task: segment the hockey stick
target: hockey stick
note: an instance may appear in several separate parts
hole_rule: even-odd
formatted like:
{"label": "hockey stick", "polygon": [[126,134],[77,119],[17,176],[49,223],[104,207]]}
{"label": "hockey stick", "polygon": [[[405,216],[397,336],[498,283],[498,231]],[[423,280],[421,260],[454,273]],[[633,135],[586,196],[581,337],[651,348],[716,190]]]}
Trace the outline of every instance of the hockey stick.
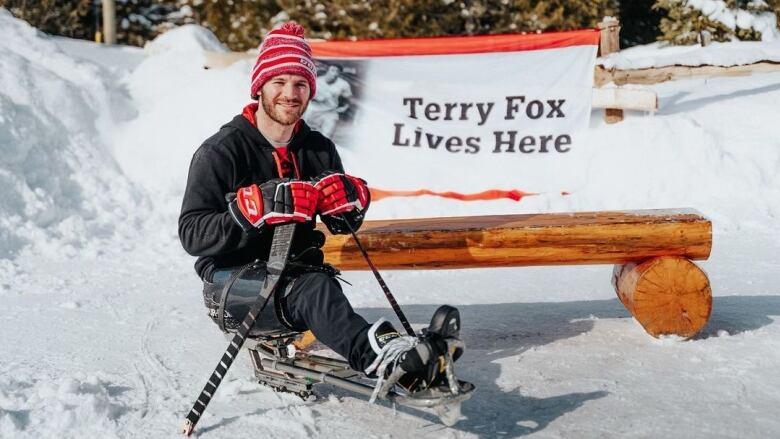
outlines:
{"label": "hockey stick", "polygon": [[269,258],[266,267],[267,273],[262,290],[247,314],[222,357],[181,426],[181,433],[189,436],[192,432],[233,362],[237,356],[257,318],[267,304],[279,281],[286,265],[296,223],[289,223],[276,226],[274,230]]}
{"label": "hockey stick", "polygon": [[391,292],[389,288],[384,281],[377,269],[372,262],[357,236],[356,232],[350,223],[343,214],[341,217],[348,227],[355,242],[369,266],[388,300],[408,335],[415,336],[415,333],[407,319]]}

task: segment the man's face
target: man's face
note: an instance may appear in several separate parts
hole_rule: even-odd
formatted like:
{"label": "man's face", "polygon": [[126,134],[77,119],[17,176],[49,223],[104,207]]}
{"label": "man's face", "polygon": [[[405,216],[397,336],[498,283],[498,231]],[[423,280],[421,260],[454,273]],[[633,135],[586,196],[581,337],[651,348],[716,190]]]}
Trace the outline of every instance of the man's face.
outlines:
{"label": "man's face", "polygon": [[295,124],[301,117],[304,113],[308,104],[311,91],[308,83],[304,77],[299,75],[284,74],[273,77],[262,86],[260,96],[262,107],[265,112],[273,121],[286,126]]}
{"label": "man's face", "polygon": [[333,65],[329,66],[325,74],[324,75],[324,79],[329,83],[333,82],[338,77],[340,72],[339,67],[335,66],[336,65]]}

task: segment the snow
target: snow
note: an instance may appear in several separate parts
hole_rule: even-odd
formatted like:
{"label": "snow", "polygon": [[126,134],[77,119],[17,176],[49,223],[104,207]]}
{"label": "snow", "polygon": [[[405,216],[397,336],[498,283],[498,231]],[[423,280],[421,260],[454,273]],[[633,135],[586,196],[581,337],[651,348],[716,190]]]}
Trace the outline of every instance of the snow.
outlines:
{"label": "snow", "polygon": [[164,33],[145,45],[144,50],[149,54],[158,54],[171,51],[180,52],[189,52],[202,53],[203,51],[222,52],[228,52],[228,50],[211,31],[201,26],[190,24],[176,27]]}
{"label": "snow", "polygon": [[608,68],[614,68],[623,70],[680,65],[681,66],[698,66],[702,65],[729,66],[745,65],[763,61],[780,63],[780,39],[770,42],[732,42],[726,43],[714,42],[704,48],[698,45],[688,46],[672,46],[665,43],[657,43],[625,49],[598,59],[596,63]]}
{"label": "snow", "polygon": [[0,257],[9,257],[28,243],[34,242],[36,247],[49,249],[48,253],[100,252],[102,237],[131,230],[136,217],[118,208],[121,204],[143,204],[144,195],[122,174],[107,147],[109,142],[106,136],[122,116],[123,97],[106,78],[107,71],[100,66],[75,59],[63,53],[52,40],[40,37],[35,30],[20,21],[13,20],[5,10],[0,10],[0,18],[3,22],[3,43],[0,47],[0,83],[4,87],[0,97],[0,141],[4,147],[0,162],[0,184],[4,188],[0,198],[0,207],[4,214],[0,220]]}
{"label": "snow", "polygon": [[[414,326],[424,324],[439,303],[452,303],[462,311],[467,352],[458,365],[459,375],[477,384],[477,393],[463,408],[464,419],[452,428],[444,428],[432,415],[383,403],[368,406],[365,399],[337,390],[314,401],[272,392],[253,383],[248,360],[237,360],[199,425],[198,437],[520,437],[778,437],[780,429],[775,410],[780,402],[780,255],[780,127],[777,123],[780,74],[670,82],[651,87],[660,95],[660,110],[653,116],[631,112],[617,125],[604,125],[601,113],[594,110],[583,163],[561,166],[587,166],[589,179],[568,196],[548,195],[510,201],[464,203],[434,198],[383,200],[372,205],[370,219],[417,216],[691,207],[712,218],[715,230],[712,258],[700,264],[709,274],[715,296],[711,321],[694,340],[649,337],[617,301],[609,281],[612,266],[389,272],[382,273]],[[189,158],[196,147],[247,103],[251,60],[218,70],[202,70],[202,50],[214,50],[214,40],[197,27],[168,35],[164,50],[141,51],[44,36],[0,9],[0,292],[0,438],[171,437],[228,343],[203,312],[199,281],[177,239],[176,224]],[[777,42],[719,44],[701,49],[644,46],[607,59],[646,65],[709,59],[729,65],[779,54]],[[349,272],[346,291],[355,307],[370,320],[393,315],[371,273]],[[371,158],[345,153],[348,169]]]}
{"label": "snow", "polygon": [[763,41],[770,41],[775,40],[780,36],[780,32],[777,28],[777,16],[772,12],[754,12],[741,9],[734,9],[728,8],[725,1],[721,0],[686,0],[685,4],[690,7],[698,10],[710,20],[719,22],[730,29],[740,28],[741,29],[753,29],[761,33]]}

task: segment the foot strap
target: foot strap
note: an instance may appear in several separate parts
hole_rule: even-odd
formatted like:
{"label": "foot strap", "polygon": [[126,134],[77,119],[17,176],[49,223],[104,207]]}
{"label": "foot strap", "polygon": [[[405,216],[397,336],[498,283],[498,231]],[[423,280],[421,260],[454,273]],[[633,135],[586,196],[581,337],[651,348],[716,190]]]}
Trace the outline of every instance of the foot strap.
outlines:
{"label": "foot strap", "polygon": [[[417,337],[409,336],[400,336],[389,341],[381,350],[374,361],[366,368],[365,373],[369,375],[375,372],[378,377],[375,387],[369,402],[373,404],[378,396],[384,397],[387,393],[403,374],[403,370],[398,364],[402,355],[403,354],[415,348],[419,341]],[[387,367],[393,365],[391,374],[386,380],[385,375]]]}

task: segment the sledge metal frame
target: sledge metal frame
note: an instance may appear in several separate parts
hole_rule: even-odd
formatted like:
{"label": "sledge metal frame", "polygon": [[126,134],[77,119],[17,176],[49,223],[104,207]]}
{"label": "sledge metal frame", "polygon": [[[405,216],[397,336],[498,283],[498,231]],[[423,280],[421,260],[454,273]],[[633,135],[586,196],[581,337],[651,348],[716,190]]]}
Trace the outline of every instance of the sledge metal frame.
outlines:
{"label": "sledge metal frame", "polygon": [[[291,356],[288,346],[299,333],[288,333],[262,338],[252,339],[253,343],[247,346],[255,373],[260,383],[268,385],[276,390],[296,393],[304,398],[311,395],[314,385],[324,383],[371,398],[375,386],[358,381],[366,378],[363,373],[352,370],[346,361],[323,356],[298,352]],[[433,408],[462,402],[470,398],[475,388],[473,384],[459,380],[455,377],[452,359],[449,353],[457,349],[465,349],[465,345],[461,340],[450,338],[446,340],[448,347],[445,364],[449,385],[446,392],[439,389],[429,389],[413,395],[391,390],[377,396],[391,402],[415,408]]]}
{"label": "sledge metal frame", "polygon": [[359,374],[351,369],[345,361],[329,357],[295,352],[288,348],[300,333],[284,333],[273,335],[267,338],[263,337],[252,339],[247,348],[258,382],[268,386],[277,391],[295,393],[304,399],[311,395],[316,382],[313,378],[280,370],[274,366],[276,362],[288,363],[314,372],[327,373],[342,378],[350,378]]}

